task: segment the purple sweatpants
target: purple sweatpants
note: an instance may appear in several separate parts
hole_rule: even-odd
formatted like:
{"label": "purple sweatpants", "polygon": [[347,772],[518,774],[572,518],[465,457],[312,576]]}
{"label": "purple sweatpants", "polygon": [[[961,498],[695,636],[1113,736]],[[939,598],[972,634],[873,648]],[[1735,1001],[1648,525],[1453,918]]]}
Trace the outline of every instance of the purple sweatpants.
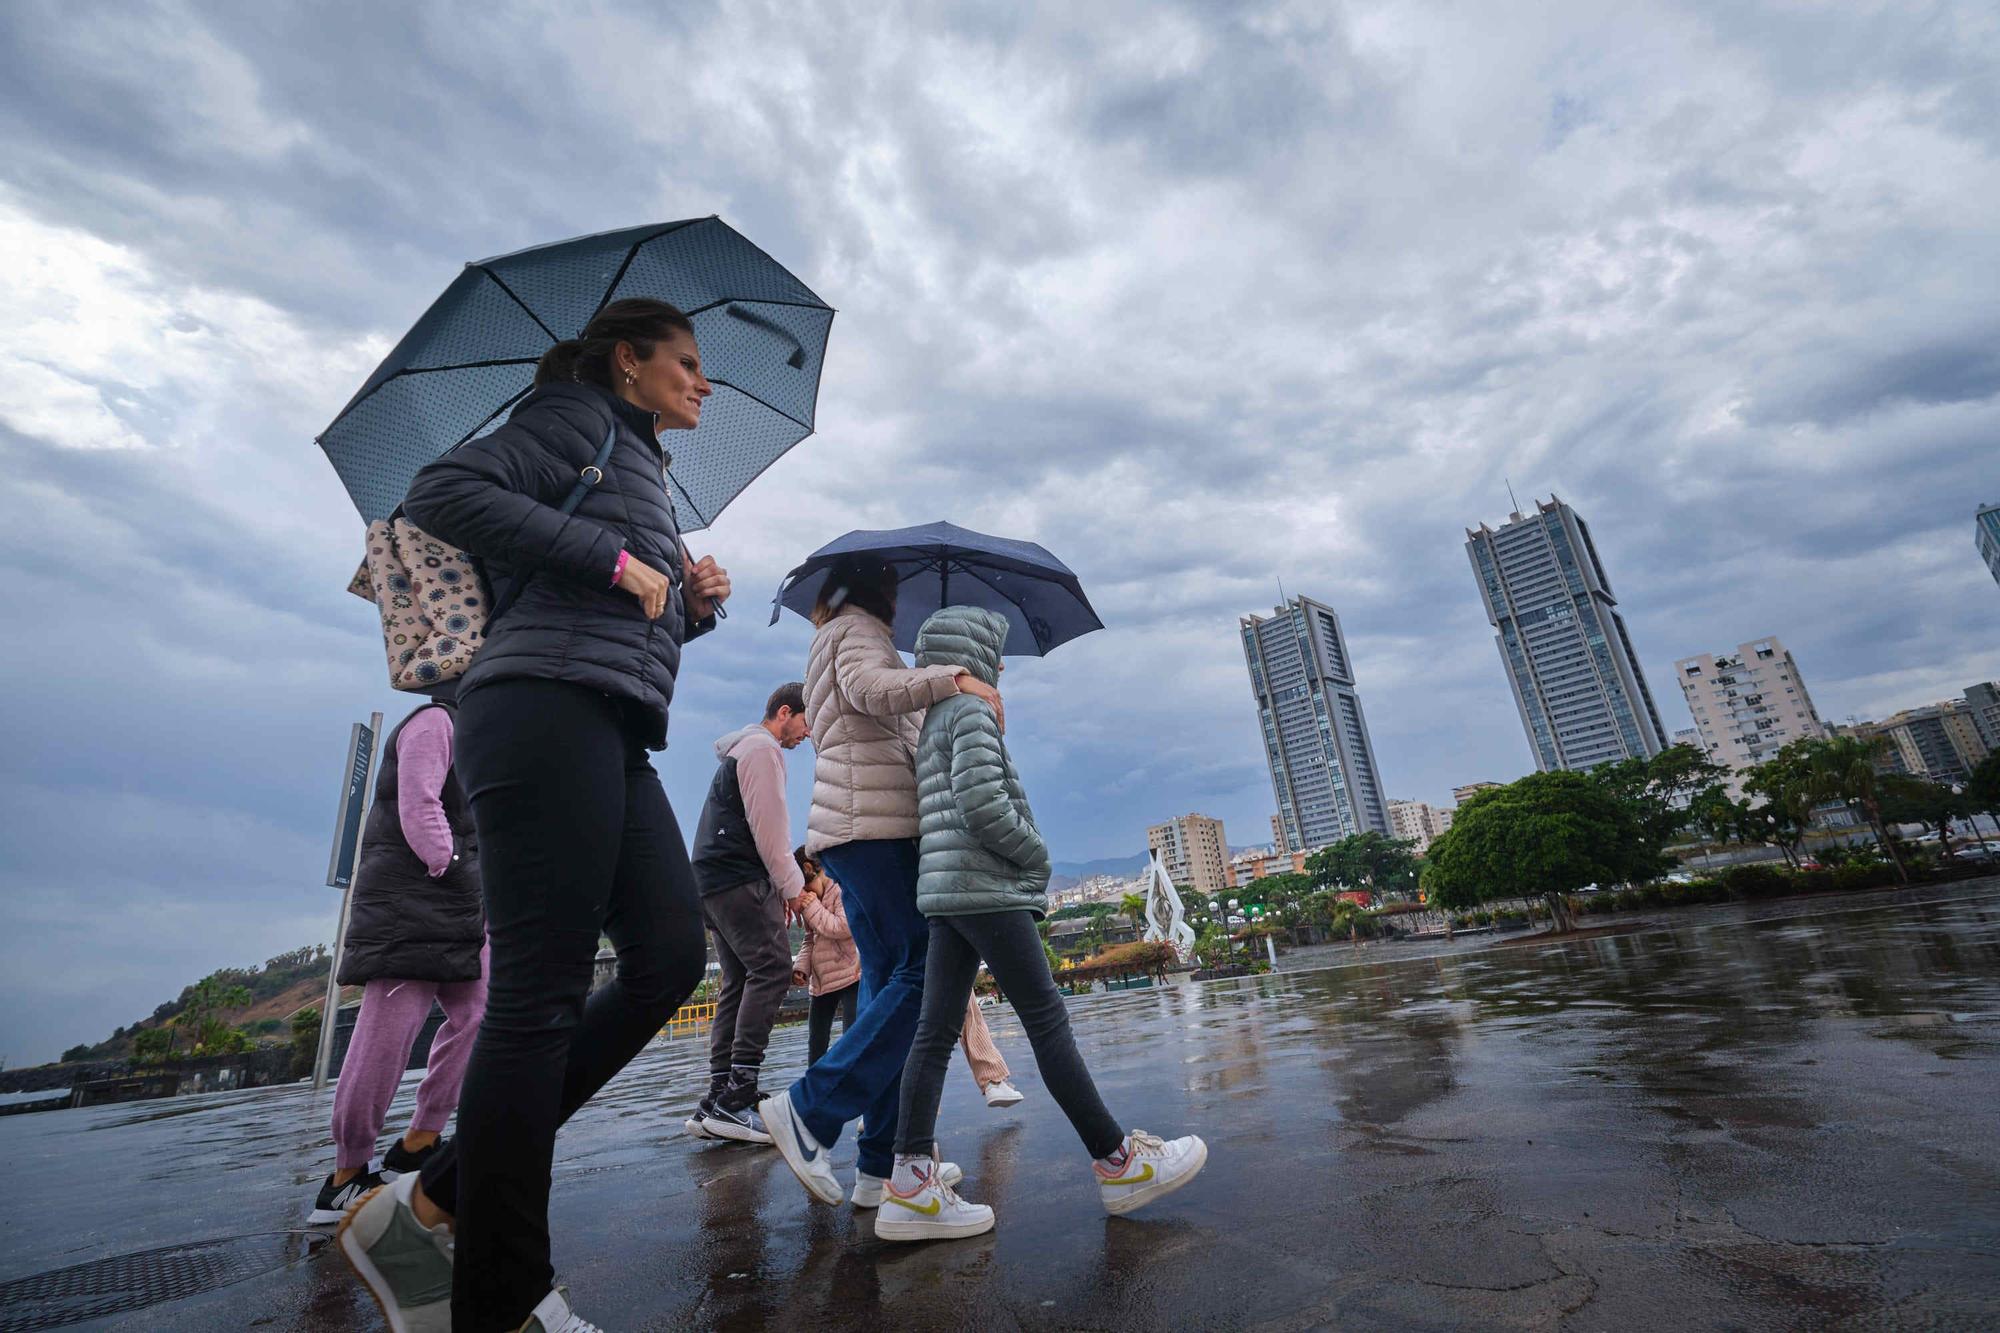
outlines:
{"label": "purple sweatpants", "polygon": [[445,1021],[433,1039],[426,1072],[420,1084],[410,1130],[441,1134],[457,1104],[471,1049],[485,1009],[490,962],[483,950],[479,980],[451,983],[382,979],[367,982],[352,1038],[337,1083],[331,1124],[339,1169],[367,1168],[415,1042],[435,1000],[444,1009]]}

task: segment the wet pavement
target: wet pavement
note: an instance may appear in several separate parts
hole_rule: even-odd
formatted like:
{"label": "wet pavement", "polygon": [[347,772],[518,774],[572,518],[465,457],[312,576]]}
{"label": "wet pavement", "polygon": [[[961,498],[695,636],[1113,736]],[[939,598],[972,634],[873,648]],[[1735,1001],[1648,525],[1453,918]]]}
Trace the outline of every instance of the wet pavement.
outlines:
{"label": "wet pavement", "polygon": [[[769,1150],[689,1142],[679,1131],[705,1064],[701,1039],[656,1043],[559,1140],[553,1215],[557,1264],[584,1314],[612,1329],[808,1327],[1007,1328],[2000,1328],[2000,880],[1943,889],[1673,913],[1567,943],[1506,939],[1418,954],[1419,945],[1378,948],[1324,969],[1077,999],[1078,1038],[1116,1115],[1159,1133],[1201,1132],[1212,1146],[1208,1171],[1190,1188],[1129,1220],[1103,1216],[1076,1140],[1044,1092],[1011,1012],[997,1009],[992,1027],[1029,1100],[990,1112],[955,1066],[939,1126],[971,1198],[996,1205],[998,1232],[975,1241],[887,1247],[850,1210],[815,1207]],[[325,1100],[285,1089],[0,1118],[0,1331],[44,1327],[53,1308],[104,1313],[73,1328],[339,1330],[379,1328],[379,1316],[334,1255],[298,1228],[328,1159]],[[775,1037],[770,1068],[796,1070],[805,1032],[793,1027]],[[114,1258],[111,1266],[17,1281]],[[390,1122],[408,1114],[409,1081]],[[150,1292],[179,1298],[136,1309]]]}

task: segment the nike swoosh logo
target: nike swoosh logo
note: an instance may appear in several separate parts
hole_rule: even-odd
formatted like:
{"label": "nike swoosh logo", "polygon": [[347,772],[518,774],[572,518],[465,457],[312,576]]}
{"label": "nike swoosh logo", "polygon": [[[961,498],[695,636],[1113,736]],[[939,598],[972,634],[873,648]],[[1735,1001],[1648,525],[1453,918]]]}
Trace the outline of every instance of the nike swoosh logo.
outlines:
{"label": "nike swoosh logo", "polygon": [[910,1202],[890,1193],[889,1200],[905,1208],[917,1213],[928,1216],[935,1216],[941,1211],[941,1199],[933,1198],[927,1205],[921,1206]]}
{"label": "nike swoosh logo", "polygon": [[1101,1182],[1106,1185],[1129,1185],[1150,1182],[1154,1176],[1153,1166],[1147,1162],[1139,1174],[1123,1177],[1106,1179]]}
{"label": "nike swoosh logo", "polygon": [[811,1141],[811,1137],[796,1115],[787,1097],[787,1115],[802,1155],[809,1164],[817,1163],[821,1151],[816,1147],[808,1151],[805,1145]]}

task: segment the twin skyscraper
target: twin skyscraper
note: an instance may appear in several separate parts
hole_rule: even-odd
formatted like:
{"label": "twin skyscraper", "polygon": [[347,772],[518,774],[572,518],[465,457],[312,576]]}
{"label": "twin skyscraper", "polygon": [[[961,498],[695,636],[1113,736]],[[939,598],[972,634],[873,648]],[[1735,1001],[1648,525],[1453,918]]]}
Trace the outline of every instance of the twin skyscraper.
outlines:
{"label": "twin skyscraper", "polygon": [[[1503,527],[1468,529],[1466,547],[1538,770],[1583,769],[1624,758],[1656,755],[1668,738],[1587,527],[1571,507],[1552,496],[1530,515],[1515,512]],[[1269,616],[1248,615],[1238,622],[1285,845],[1292,850],[1311,850],[1362,831],[1392,832],[1385,790],[1356,690],[1353,668],[1337,613],[1324,603],[1304,596],[1290,598]]]}

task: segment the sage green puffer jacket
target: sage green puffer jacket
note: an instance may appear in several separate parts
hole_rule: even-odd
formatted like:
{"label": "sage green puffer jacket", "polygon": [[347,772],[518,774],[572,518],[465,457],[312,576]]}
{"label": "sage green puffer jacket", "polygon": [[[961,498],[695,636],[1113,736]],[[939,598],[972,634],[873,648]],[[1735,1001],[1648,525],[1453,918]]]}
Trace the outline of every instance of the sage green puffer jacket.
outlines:
{"label": "sage green puffer jacket", "polygon": [[[1028,909],[1038,918],[1046,914],[1050,864],[1047,849],[1032,818],[1019,777],[1008,756],[994,712],[981,701],[960,693],[931,706],[921,731],[916,760],[920,846],[917,906],[927,917]],[[999,613],[955,605],[941,610],[925,621],[916,644],[918,666],[962,666],[990,685],[997,685],[1007,622]]]}

